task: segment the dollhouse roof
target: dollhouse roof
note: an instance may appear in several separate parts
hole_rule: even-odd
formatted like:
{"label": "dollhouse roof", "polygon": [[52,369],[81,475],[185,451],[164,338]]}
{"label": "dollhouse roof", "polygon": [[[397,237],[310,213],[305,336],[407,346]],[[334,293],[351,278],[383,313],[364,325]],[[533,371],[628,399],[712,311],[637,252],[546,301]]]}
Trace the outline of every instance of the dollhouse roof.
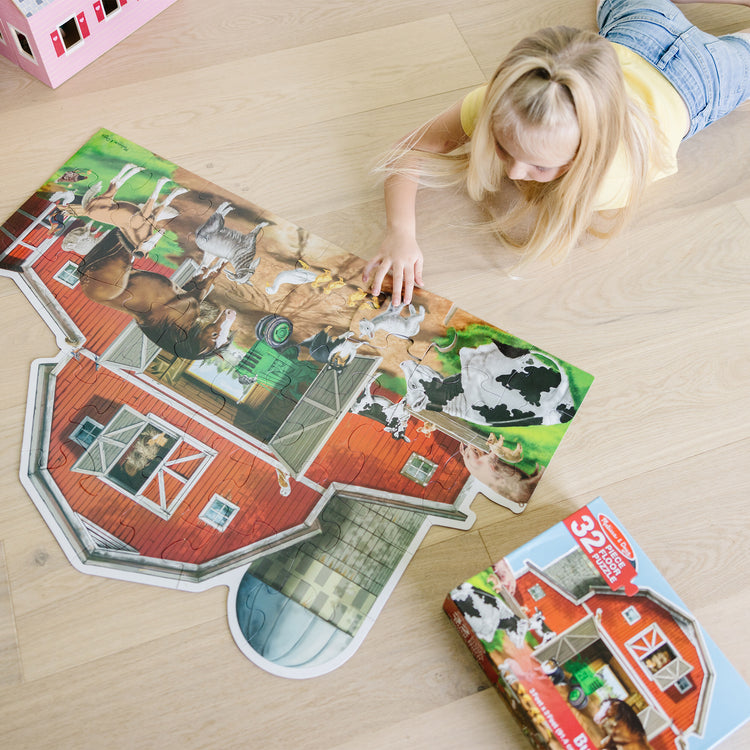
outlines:
{"label": "dollhouse roof", "polygon": [[58,0],[12,0],[26,17],[30,17],[44,8],[58,2]]}

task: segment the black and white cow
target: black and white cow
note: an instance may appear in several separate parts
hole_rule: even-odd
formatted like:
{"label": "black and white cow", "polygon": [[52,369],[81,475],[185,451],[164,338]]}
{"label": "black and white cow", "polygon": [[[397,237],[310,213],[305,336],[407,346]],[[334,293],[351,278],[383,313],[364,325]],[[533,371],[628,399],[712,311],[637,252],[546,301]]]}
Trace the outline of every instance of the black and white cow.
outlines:
{"label": "black and white cow", "polygon": [[495,341],[475,348],[462,348],[459,353],[462,372],[445,378],[428,366],[409,360],[401,363],[407,384],[406,403],[414,411],[430,410],[439,411],[478,424],[490,426],[516,425],[520,426],[560,424],[571,420],[575,413],[575,407],[569,387],[568,377],[562,365],[549,355]]}
{"label": "black and white cow", "polygon": [[484,641],[491,642],[497,630],[503,630],[518,649],[523,645],[525,636],[529,629],[529,621],[515,614],[501,599],[468,583],[464,582],[451,592],[450,596],[464,616],[467,622],[477,636]]}

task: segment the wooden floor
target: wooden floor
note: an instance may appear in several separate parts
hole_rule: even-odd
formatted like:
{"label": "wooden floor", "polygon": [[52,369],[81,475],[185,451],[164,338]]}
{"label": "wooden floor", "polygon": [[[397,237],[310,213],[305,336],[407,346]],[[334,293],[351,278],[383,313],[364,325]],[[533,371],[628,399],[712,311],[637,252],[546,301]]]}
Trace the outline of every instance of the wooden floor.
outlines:
{"label": "wooden floor", "polygon": [[[311,681],[290,681],[268,675],[242,656],[228,631],[224,588],[196,595],[84,575],[69,564],[17,478],[30,360],[57,353],[53,336],[13,283],[0,278],[0,310],[3,318],[0,423],[0,747],[12,750],[50,748],[316,748],[526,748],[525,741],[440,610],[446,591],[598,495],[603,496],[746,679],[750,680],[750,499],[750,104],[683,145],[679,174],[654,186],[631,229],[601,249],[576,252],[561,265],[533,268],[518,280],[507,276],[508,257],[494,242],[468,229],[476,214],[460,198],[424,192],[419,208],[427,287],[470,311],[596,375],[595,384],[526,512],[518,518],[480,498],[474,503],[478,522],[467,532],[432,529],[358,653],[336,672]],[[368,171],[376,156],[406,131],[484,81],[513,41],[540,26],[564,23],[593,28],[593,0],[328,0],[180,1],[57,90],[50,90],[0,58],[0,125],[3,170],[0,221],[6,217],[102,125],[352,251],[369,258],[377,248],[384,217],[380,189]],[[715,34],[750,27],[750,9],[729,6],[690,6],[687,14]],[[750,748],[750,725],[727,741],[726,748]]]}

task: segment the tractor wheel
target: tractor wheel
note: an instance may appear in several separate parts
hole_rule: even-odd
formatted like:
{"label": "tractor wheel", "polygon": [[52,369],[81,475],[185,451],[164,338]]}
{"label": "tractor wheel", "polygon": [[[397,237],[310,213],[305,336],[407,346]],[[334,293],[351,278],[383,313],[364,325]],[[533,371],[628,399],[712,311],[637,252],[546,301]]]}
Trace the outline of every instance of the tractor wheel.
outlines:
{"label": "tractor wheel", "polygon": [[293,329],[293,324],[288,318],[278,315],[270,314],[261,319],[256,326],[255,332],[258,339],[263,341],[274,349],[279,349],[283,348],[290,337]]}

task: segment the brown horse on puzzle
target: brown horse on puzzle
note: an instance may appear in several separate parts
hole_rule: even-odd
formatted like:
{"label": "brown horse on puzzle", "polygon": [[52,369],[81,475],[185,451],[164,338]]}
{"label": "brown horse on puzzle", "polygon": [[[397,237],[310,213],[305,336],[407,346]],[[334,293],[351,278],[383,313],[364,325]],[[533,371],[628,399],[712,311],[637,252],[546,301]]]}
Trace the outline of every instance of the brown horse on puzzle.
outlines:
{"label": "brown horse on puzzle", "polygon": [[128,314],[133,318],[143,333],[162,348],[186,359],[204,359],[219,354],[231,341],[230,328],[236,317],[236,311],[229,309],[221,310],[218,306],[206,299],[222,267],[201,270],[181,288],[161,273],[133,269],[133,245],[116,229],[104,235],[79,263],[78,272],[82,292],[91,300]]}

